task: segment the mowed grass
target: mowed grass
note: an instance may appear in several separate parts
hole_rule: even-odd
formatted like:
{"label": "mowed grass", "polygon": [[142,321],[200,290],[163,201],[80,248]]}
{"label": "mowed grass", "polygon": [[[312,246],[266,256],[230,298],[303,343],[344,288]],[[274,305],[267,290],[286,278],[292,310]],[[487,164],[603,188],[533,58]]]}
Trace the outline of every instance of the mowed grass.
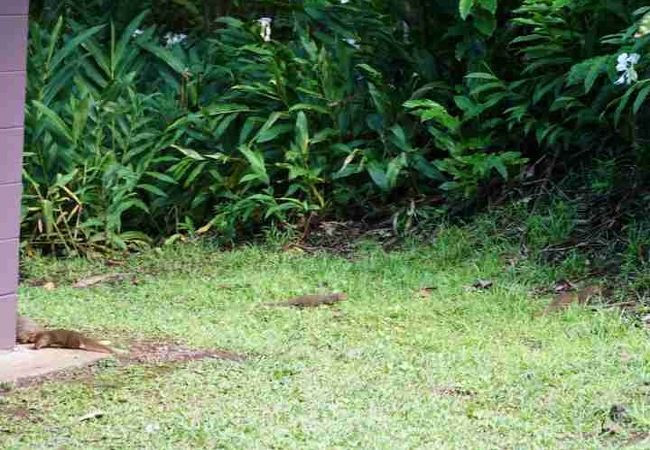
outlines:
{"label": "mowed grass", "polygon": [[[97,262],[30,260],[25,264],[33,275],[57,279],[57,289],[22,288],[20,311],[56,327],[83,328],[97,337],[171,339],[196,347],[221,348],[250,355],[245,363],[212,360],[157,366],[104,364],[93,378],[50,382],[0,396],[0,448],[232,448],[236,449],[431,448],[614,448],[626,444],[640,448],[648,445],[633,440],[650,429],[648,335],[616,311],[595,312],[577,307],[550,317],[533,317],[550,299],[530,296],[532,287],[550,285],[559,274],[523,261],[514,270],[499,251],[474,251],[471,237],[458,230],[441,234],[433,246],[414,246],[387,255],[371,243],[351,261],[331,256],[300,255],[257,247],[223,253],[200,245],[180,246],[131,258],[125,267],[109,269]],[[304,310],[260,307],[261,303],[319,291],[346,291],[350,299],[339,307]],[[137,273],[138,282],[80,290],[69,287],[69,280],[114,270]],[[631,417],[614,437],[599,434],[611,405],[624,405]],[[469,290],[465,287],[480,278],[495,282],[490,290]],[[101,410],[103,417],[80,422],[79,417]],[[418,295],[418,289],[433,287],[429,297]],[[26,416],[11,413],[27,409]]]}

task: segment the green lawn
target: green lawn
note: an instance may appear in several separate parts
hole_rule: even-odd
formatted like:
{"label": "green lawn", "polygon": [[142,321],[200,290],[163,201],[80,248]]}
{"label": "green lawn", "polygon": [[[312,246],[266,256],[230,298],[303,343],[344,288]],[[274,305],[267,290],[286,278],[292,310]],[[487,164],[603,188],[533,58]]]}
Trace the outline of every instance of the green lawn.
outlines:
{"label": "green lawn", "polygon": [[[530,296],[533,287],[550,286],[558,274],[525,262],[511,269],[499,251],[475,252],[463,232],[448,232],[431,247],[418,246],[388,254],[368,244],[353,261],[329,256],[305,256],[255,247],[224,253],[198,246],[180,246],[131,258],[125,267],[108,269],[100,264],[80,261],[54,262],[35,258],[26,264],[33,277],[47,276],[57,281],[57,289],[22,288],[21,312],[59,327],[83,328],[98,337],[178,339],[191,346],[221,348],[250,355],[246,362],[202,361],[164,366],[105,364],[94,377],[49,383],[0,396],[0,448],[278,448],[389,448],[617,448],[650,428],[648,339],[646,333],[616,312],[594,312],[576,307],[552,317],[532,317],[549,299]],[[350,299],[337,309],[298,310],[263,308],[260,303],[318,291],[347,291]],[[72,279],[109,270],[138,271],[138,282],[80,290],[69,288]],[[615,437],[600,436],[601,424],[612,405],[625,405],[632,418]],[[467,290],[478,277],[495,281],[490,290]],[[104,417],[80,422],[79,417],[99,409]],[[418,288],[435,287],[428,299],[417,294]],[[10,413],[20,408],[29,410],[26,418]]]}

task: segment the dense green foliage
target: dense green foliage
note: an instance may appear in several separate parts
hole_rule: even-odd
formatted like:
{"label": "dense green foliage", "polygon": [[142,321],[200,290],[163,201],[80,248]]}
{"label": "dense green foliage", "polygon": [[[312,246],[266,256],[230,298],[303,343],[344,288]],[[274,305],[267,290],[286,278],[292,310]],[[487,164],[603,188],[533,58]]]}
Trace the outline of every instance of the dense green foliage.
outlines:
{"label": "dense green foliage", "polygon": [[[647,113],[644,103],[650,91],[650,81],[643,78],[645,37],[635,38],[643,2],[532,0],[466,0],[386,2],[368,0],[283,2],[267,1],[252,2],[181,0],[58,2],[43,0],[32,3],[27,114],[24,235],[32,246],[75,253],[147,245],[151,239],[213,231],[226,240],[257,230],[266,223],[292,228],[312,214],[359,218],[395,216],[395,226],[409,226],[418,218],[474,209],[496,192],[523,178],[544,179],[559,165],[568,170],[584,159],[613,167],[609,177],[599,178],[599,189],[608,190],[622,178],[626,186],[643,184],[647,161],[647,148],[638,124]],[[633,57],[624,72],[615,70],[620,53],[642,54],[639,64]],[[270,41],[261,36],[260,16],[273,17]]]}

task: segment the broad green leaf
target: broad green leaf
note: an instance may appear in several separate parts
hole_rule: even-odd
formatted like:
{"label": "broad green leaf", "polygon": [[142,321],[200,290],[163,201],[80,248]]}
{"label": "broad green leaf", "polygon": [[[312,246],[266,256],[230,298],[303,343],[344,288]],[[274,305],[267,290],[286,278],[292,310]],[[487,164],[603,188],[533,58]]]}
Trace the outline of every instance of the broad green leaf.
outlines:
{"label": "broad green leaf", "polygon": [[505,89],[504,83],[499,81],[497,82],[493,82],[483,83],[479,85],[471,90],[470,94],[475,97],[486,92],[497,90],[502,91]]}
{"label": "broad green leaf", "polygon": [[263,121],[263,119],[259,117],[252,116],[248,117],[241,128],[239,138],[239,143],[243,145],[247,145],[249,138],[253,132],[257,124]]}
{"label": "broad green leaf", "polygon": [[196,151],[188,148],[184,148],[174,144],[170,146],[178,150],[186,156],[194,160],[199,161],[204,161],[205,159],[203,156]]}
{"label": "broad green leaf", "polygon": [[73,124],[72,129],[73,139],[76,144],[85,130],[88,118],[90,106],[90,97],[86,97],[76,104],[73,113]]}
{"label": "broad green leaf", "polygon": [[414,110],[413,113],[419,115],[423,121],[433,120],[439,123],[445,127],[450,131],[455,131],[459,125],[459,120],[447,112],[446,108],[440,104],[431,100],[410,100],[404,103],[404,107]]}
{"label": "broad green leaf", "polygon": [[490,73],[480,72],[474,72],[466,75],[465,78],[472,79],[482,79],[494,81],[499,81],[498,77]]}
{"label": "broad green leaf", "polygon": [[49,65],[48,70],[53,71],[63,60],[69,56],[82,44],[103,29],[105,25],[97,25],[99,26],[92,27],[84,31],[77,35],[69,41],[59,50],[55,53]]}
{"label": "broad green leaf", "polygon": [[251,166],[253,178],[249,176],[244,176],[241,181],[248,181],[254,179],[256,179],[268,185],[270,184],[270,179],[267,173],[266,167],[263,155],[260,153],[255,152],[246,146],[243,145],[239,147],[239,151],[243,154]]}
{"label": "broad green leaf", "polygon": [[274,140],[279,136],[292,131],[293,127],[288,124],[283,124],[277,125],[269,129],[262,131],[257,135],[256,140],[257,143],[265,143],[270,142]]}
{"label": "broad green leaf", "polygon": [[315,134],[314,137],[310,138],[310,143],[312,145],[327,141],[331,138],[335,138],[339,136],[339,131],[335,129],[331,128],[322,129]]}
{"label": "broad green leaf", "polygon": [[478,2],[481,6],[483,8],[490,12],[490,13],[495,14],[497,10],[498,3],[497,0],[478,0]]}
{"label": "broad green leaf", "polygon": [[[82,64],[88,75],[100,86],[106,86],[112,78],[112,72],[109,59],[102,44],[101,46],[95,39],[91,38],[86,41],[83,44],[84,49],[87,50],[89,54],[92,58],[85,58]],[[101,74],[94,65],[95,65],[104,72]]]}
{"label": "broad green leaf", "polygon": [[112,64],[113,72],[115,72],[116,66],[123,60],[127,46],[133,39],[134,32],[139,28],[148,12],[149,11],[144,11],[133,19],[124,30],[120,39],[115,46],[114,53],[112,60]]}
{"label": "broad green leaf", "polygon": [[199,176],[203,173],[206,166],[208,162],[198,162],[186,178],[183,185],[185,188],[189,188]]}
{"label": "broad green leaf", "polygon": [[277,112],[273,112],[258,132],[255,138],[255,141],[260,142],[265,142],[273,139],[277,134],[273,135],[272,133],[270,139],[264,140],[260,138],[270,131],[270,129],[275,128],[274,125],[283,115],[283,113]]}
{"label": "broad green leaf", "polygon": [[371,161],[367,166],[367,170],[370,176],[373,181],[381,190],[386,191],[390,191],[390,185],[386,173],[384,169],[379,162],[375,161]]}
{"label": "broad green leaf", "polygon": [[382,118],[386,118],[387,112],[387,106],[389,102],[384,93],[380,90],[372,83],[368,83],[368,86],[372,101],[377,111],[382,117]]}
{"label": "broad green leaf", "polygon": [[460,0],[459,5],[459,11],[460,15],[463,20],[466,20],[469,15],[471,12],[473,5],[473,0]]}
{"label": "broad green leaf", "polygon": [[405,133],[403,127],[396,125],[391,128],[391,135],[390,139],[400,150],[404,152],[408,152],[413,150],[409,144]]}
{"label": "broad green leaf", "polygon": [[648,13],[650,13],[650,6],[645,6],[637,9],[633,12],[633,15],[638,16],[638,15],[642,15]]}
{"label": "broad green leaf", "polygon": [[539,40],[547,40],[548,38],[549,37],[540,34],[536,34],[532,33],[534,34],[529,34],[522,36],[520,36],[512,40],[511,43],[521,43],[534,41]]}
{"label": "broad green leaf", "polygon": [[289,112],[302,111],[310,111],[317,112],[323,114],[329,114],[330,110],[324,106],[313,104],[302,103],[298,103],[293,105],[289,108]]}
{"label": "broad green leaf", "polygon": [[643,104],[650,93],[650,86],[645,86],[647,87],[642,88],[638,95],[637,96],[633,105],[633,114],[637,114]]}
{"label": "broad green leaf", "polygon": [[61,31],[63,24],[63,16],[59,16],[59,17],[55,25],[49,38],[50,42],[49,43],[47,56],[46,61],[46,65],[50,68],[53,56],[56,49],[56,44],[58,43]]}
{"label": "broad green leaf", "polygon": [[249,107],[245,105],[235,104],[214,104],[206,107],[202,110],[203,113],[210,116],[216,116],[221,115],[238,113],[251,111]]}
{"label": "broad green leaf", "polygon": [[392,159],[388,164],[386,172],[386,177],[388,184],[390,188],[394,188],[397,184],[398,177],[401,171],[407,164],[406,156],[403,152],[402,154]]}
{"label": "broad green leaf", "polygon": [[472,100],[465,96],[454,96],[454,102],[458,108],[465,112],[469,112],[475,108],[475,104]]}
{"label": "broad green leaf", "polygon": [[495,29],[497,24],[496,19],[493,15],[485,13],[484,11],[480,11],[473,15],[474,20],[473,21],[474,25],[483,35],[487,36],[491,36]]}
{"label": "broad green leaf", "polygon": [[304,112],[300,111],[298,114],[296,121],[296,143],[303,156],[306,157],[308,153],[309,149],[309,138],[308,123],[307,118]]}
{"label": "broad green leaf", "polygon": [[635,86],[628,88],[626,92],[622,97],[616,110],[614,116],[614,122],[617,126],[620,120],[620,118],[628,103],[631,98],[632,94],[635,90]]}
{"label": "broad green leaf", "polygon": [[501,176],[504,180],[508,180],[508,171],[503,161],[498,157],[496,157],[491,161],[491,165]]}
{"label": "broad green leaf", "polygon": [[43,104],[35,100],[31,103],[48,119],[45,125],[61,137],[65,138],[68,142],[73,143],[74,141],[74,137],[73,133],[57,113]]}
{"label": "broad green leaf", "polygon": [[441,181],[445,179],[444,175],[441,173],[435,165],[428,161],[421,155],[414,155],[414,165],[418,172],[427,178],[434,180]]}
{"label": "broad green leaf", "polygon": [[163,62],[167,64],[176,74],[183,74],[187,68],[185,64],[167,48],[161,47],[149,41],[144,41],[146,42],[139,43],[144,49],[156,56]]}
{"label": "broad green leaf", "polygon": [[381,83],[383,79],[383,74],[369,65],[364,63],[361,64],[358,64],[356,67],[361,70],[371,79],[373,83]]}
{"label": "broad green leaf", "polygon": [[148,184],[139,184],[138,187],[147,191],[155,195],[162,197],[167,197],[168,195],[158,187],[154,185]]}

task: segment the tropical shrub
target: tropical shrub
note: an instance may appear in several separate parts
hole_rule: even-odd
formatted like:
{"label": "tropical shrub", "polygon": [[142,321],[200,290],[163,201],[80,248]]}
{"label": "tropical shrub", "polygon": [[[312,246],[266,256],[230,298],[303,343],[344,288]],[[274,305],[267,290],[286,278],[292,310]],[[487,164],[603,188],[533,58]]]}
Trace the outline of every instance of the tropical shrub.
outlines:
{"label": "tropical shrub", "polygon": [[314,215],[362,218],[424,218],[476,210],[492,192],[512,186],[521,175],[548,179],[559,165],[565,173],[589,160],[618,172],[634,161],[639,182],[650,167],[642,123],[648,112],[644,105],[650,91],[645,70],[644,50],[649,38],[639,31],[639,19],[647,12],[642,3],[599,0],[464,0],[385,2],[370,0],[288,2],[284,1],[152,0],[137,2],[97,0],[83,2],[34,0],[30,33],[23,233],[28,247],[71,253],[136,248],[173,235],[213,233],[223,239],[234,239],[268,225],[295,227]]}
{"label": "tropical shrub", "polygon": [[[159,185],[173,180],[152,169],[163,159],[157,152],[161,136],[159,115],[153,103],[154,96],[139,92],[136,85],[137,74],[144,70],[143,51],[129,42],[142,17],[138,17],[119,37],[112,27],[73,28],[66,34],[62,18],[50,32],[33,22],[30,33],[26,122],[25,180],[23,234],[29,244],[76,252],[106,248],[126,248],[128,244],[142,245],[150,241],[145,233],[137,231],[148,222],[139,218],[146,217],[155,199],[165,195]],[[124,215],[135,210],[140,212],[129,216],[130,229],[125,231]],[[103,32],[108,35],[106,48],[98,38]],[[138,39],[143,41],[151,38],[149,34]]]}

